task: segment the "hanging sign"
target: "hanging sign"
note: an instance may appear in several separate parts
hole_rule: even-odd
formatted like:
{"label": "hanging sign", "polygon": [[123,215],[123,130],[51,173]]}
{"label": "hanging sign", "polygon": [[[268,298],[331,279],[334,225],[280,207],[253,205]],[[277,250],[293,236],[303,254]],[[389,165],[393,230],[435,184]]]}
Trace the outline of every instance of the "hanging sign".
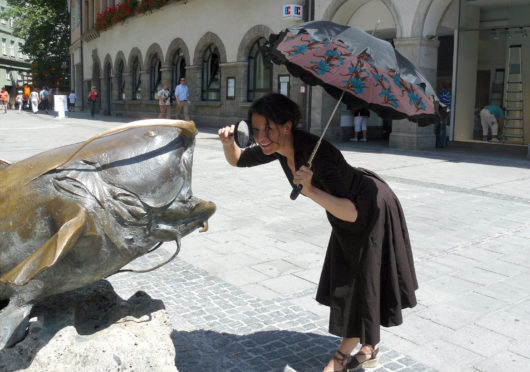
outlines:
{"label": "hanging sign", "polygon": [[283,17],[302,20],[303,7],[300,5],[293,4],[283,5]]}

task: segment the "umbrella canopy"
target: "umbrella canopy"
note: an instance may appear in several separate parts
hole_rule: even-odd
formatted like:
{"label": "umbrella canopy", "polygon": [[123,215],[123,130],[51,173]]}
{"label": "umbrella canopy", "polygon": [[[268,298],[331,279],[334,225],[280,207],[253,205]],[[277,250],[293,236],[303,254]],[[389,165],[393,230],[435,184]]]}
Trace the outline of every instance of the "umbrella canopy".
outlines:
{"label": "umbrella canopy", "polygon": [[322,86],[329,94],[338,99],[344,94],[343,102],[353,107],[367,107],[385,119],[409,119],[421,125],[439,123],[445,111],[443,106],[439,106],[439,101],[431,85],[414,64],[397,52],[390,43],[372,36],[358,28],[345,26],[326,21],[312,21],[289,28],[278,34],[272,34],[269,39],[268,53],[275,64],[285,64],[291,74],[302,79],[306,84]]}

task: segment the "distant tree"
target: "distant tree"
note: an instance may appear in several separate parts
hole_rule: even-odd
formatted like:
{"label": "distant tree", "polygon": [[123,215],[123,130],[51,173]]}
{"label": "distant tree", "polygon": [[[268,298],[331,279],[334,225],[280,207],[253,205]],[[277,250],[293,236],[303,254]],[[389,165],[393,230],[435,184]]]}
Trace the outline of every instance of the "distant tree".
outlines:
{"label": "distant tree", "polygon": [[22,50],[32,60],[32,71],[34,84],[38,86],[47,85],[51,88],[59,86],[69,90],[69,58],[70,34],[69,15],[67,5],[67,0],[7,0],[9,7],[3,15],[3,19],[15,18],[13,34],[25,40]]}

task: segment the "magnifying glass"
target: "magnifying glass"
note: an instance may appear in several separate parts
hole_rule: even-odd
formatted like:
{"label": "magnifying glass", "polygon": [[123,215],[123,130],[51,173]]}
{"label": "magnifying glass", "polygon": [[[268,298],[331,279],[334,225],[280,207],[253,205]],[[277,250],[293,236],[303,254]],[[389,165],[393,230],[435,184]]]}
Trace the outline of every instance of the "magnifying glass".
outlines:
{"label": "magnifying glass", "polygon": [[[246,122],[242,120],[235,126],[234,135],[233,133],[235,143],[241,148],[245,148],[250,146],[255,143],[250,126]],[[291,193],[290,197],[293,201],[298,197],[302,190],[302,185],[298,185],[294,187]],[[312,157],[315,155],[313,153]]]}
{"label": "magnifying glass", "polygon": [[244,148],[248,147],[254,143],[254,140],[250,126],[244,121],[242,119],[235,127],[234,134],[234,138],[235,142],[240,148]]}

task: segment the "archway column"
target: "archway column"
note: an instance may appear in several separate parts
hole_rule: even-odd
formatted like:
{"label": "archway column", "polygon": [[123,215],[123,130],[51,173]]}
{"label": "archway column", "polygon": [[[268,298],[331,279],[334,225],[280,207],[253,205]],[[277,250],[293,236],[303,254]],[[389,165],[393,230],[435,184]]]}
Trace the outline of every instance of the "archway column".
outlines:
{"label": "archway column", "polygon": [[140,73],[141,79],[141,97],[140,102],[149,102],[150,100],[150,71],[147,67],[147,69],[142,69]]}
{"label": "archway column", "polygon": [[[395,49],[415,64],[424,75],[432,86],[436,88],[436,81],[437,61],[439,41],[435,39],[430,39],[414,37],[415,38],[403,38],[394,40]],[[436,139],[433,126],[420,127],[415,123],[405,119],[403,120],[394,120],[392,123],[392,132],[390,136],[389,143],[390,147],[406,149],[431,149],[436,147]]]}

